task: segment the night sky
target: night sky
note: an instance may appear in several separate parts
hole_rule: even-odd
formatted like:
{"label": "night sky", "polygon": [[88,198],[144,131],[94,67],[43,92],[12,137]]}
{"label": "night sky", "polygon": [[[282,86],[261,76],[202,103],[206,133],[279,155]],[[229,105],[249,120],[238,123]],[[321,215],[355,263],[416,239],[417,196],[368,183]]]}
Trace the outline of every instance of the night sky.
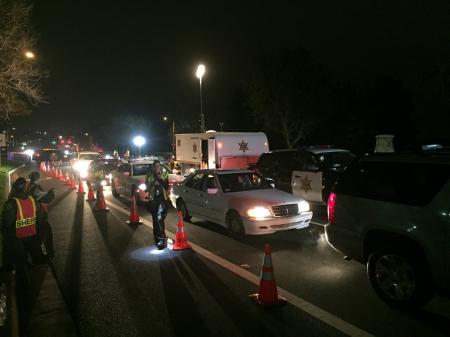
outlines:
{"label": "night sky", "polygon": [[44,86],[49,103],[34,109],[32,118],[21,122],[38,127],[53,128],[72,132],[97,125],[114,116],[126,114],[138,114],[150,117],[156,125],[164,114],[179,120],[180,115],[195,122],[199,111],[198,82],[194,75],[196,65],[201,61],[208,67],[204,80],[205,110],[207,127],[217,129],[219,121],[227,121],[226,117],[232,107],[233,95],[240,82],[259,55],[284,48],[303,47],[333,72],[337,80],[352,80],[366,84],[380,76],[389,76],[403,80],[406,86],[415,87],[419,75],[432,70],[448,48],[450,41],[450,2],[446,0],[423,1],[405,0],[362,1],[358,0],[339,1],[331,0],[309,1],[132,1],[127,2],[48,0],[34,2],[34,25],[39,38],[37,53],[41,66],[51,73]]}

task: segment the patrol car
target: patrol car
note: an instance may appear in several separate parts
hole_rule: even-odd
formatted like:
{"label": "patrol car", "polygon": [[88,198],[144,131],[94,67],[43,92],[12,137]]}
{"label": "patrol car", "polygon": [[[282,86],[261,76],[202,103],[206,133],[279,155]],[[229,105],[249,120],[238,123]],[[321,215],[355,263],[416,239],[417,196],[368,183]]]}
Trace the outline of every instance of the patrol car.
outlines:
{"label": "patrol car", "polygon": [[300,149],[284,150],[280,150],[263,153],[254,167],[255,170],[267,178],[273,179],[277,188],[301,197],[309,201],[323,204],[326,203],[329,194],[334,184],[339,176],[345,169],[356,157],[353,153],[345,149],[333,148],[326,146],[313,146]]}
{"label": "patrol car", "polygon": [[[145,184],[146,174],[152,170],[154,159],[142,158],[144,159],[137,159],[122,163],[117,169],[111,172],[111,186],[112,194],[116,197],[123,195],[130,197],[135,190],[136,192],[136,201],[139,203],[146,202],[148,195]],[[171,185],[175,182],[179,182],[184,178],[180,175],[174,174],[167,165],[161,162],[161,170],[164,172],[169,172],[169,185]]]}

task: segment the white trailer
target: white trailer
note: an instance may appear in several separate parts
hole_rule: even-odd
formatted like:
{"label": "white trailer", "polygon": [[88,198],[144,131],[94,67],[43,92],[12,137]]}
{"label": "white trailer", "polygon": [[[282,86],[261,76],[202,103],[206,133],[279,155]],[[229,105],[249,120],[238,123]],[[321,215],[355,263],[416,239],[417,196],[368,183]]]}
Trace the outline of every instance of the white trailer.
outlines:
{"label": "white trailer", "polygon": [[226,169],[239,168],[246,168],[249,164],[254,164],[262,153],[269,151],[269,146],[267,138],[265,134],[261,132],[248,133],[234,132],[220,132],[211,131],[203,133],[183,134],[176,134],[176,161],[180,164],[182,173],[185,175],[196,169],[205,168],[222,168]]}

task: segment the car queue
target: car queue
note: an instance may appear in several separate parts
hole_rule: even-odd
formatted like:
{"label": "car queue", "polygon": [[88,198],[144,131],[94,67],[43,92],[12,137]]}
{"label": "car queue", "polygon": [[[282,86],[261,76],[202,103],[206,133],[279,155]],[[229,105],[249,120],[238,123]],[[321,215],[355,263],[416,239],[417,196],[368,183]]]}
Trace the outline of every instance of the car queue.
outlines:
{"label": "car queue", "polygon": [[[264,146],[260,146],[261,152],[257,161],[251,162],[247,151],[251,142],[244,138],[250,135],[230,134],[225,138],[216,133],[197,137],[193,134],[179,140],[178,147],[188,143],[191,154],[182,153],[184,157],[198,157],[198,162],[184,160],[192,165],[189,170],[183,173],[164,164],[160,168],[169,176],[171,204],[180,211],[187,222],[193,217],[213,222],[223,227],[234,239],[249,235],[269,234],[280,231],[303,229],[310,225],[313,214],[312,207],[327,207],[329,221],[324,228],[328,244],[346,257],[367,265],[367,276],[377,295],[386,303],[396,308],[405,309],[420,307],[427,303],[437,291],[450,293],[450,247],[447,243],[450,238],[450,193],[450,155],[446,150],[407,155],[394,153],[369,155],[358,158],[348,150],[324,146],[306,147],[295,150],[264,151]],[[145,202],[148,197],[145,181],[146,174],[152,170],[153,158],[142,158],[120,163],[110,174],[112,195],[136,196],[138,202]],[[209,152],[209,157],[203,158],[202,147]],[[228,163],[249,167],[229,168]],[[252,141],[265,143],[264,137]]]}

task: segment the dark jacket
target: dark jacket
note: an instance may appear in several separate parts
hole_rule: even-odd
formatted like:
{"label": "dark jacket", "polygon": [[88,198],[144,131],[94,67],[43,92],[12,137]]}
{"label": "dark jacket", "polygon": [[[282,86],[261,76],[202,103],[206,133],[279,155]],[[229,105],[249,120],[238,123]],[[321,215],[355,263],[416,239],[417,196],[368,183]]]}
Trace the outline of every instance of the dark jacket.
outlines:
{"label": "dark jacket", "polygon": [[34,197],[35,200],[39,203],[45,203],[45,204],[49,203],[54,199],[55,195],[53,190],[45,191],[40,185],[40,184],[33,182],[31,182],[28,187],[27,192],[30,196]]}

